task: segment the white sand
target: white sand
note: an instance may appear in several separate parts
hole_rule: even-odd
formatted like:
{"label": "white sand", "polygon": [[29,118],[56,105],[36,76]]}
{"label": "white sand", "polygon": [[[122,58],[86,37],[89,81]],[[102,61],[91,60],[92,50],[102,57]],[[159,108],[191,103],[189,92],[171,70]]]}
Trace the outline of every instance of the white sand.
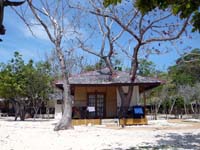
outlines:
{"label": "white sand", "polygon": [[128,149],[132,148],[141,149],[141,147],[151,147],[163,149],[172,149],[169,147],[176,147],[176,149],[200,149],[200,128],[198,128],[199,123],[196,123],[197,127],[194,128],[190,123],[183,124],[177,123],[170,123],[164,120],[158,121],[150,121],[149,125],[143,126],[135,126],[127,127],[123,129],[116,127],[112,129],[101,126],[76,126],[74,130],[68,130],[56,132],[53,130],[56,120],[40,120],[32,121],[34,120],[20,121],[13,121],[13,118],[0,118],[0,150],[66,150],[70,149],[77,150],[90,150],[113,149]]}

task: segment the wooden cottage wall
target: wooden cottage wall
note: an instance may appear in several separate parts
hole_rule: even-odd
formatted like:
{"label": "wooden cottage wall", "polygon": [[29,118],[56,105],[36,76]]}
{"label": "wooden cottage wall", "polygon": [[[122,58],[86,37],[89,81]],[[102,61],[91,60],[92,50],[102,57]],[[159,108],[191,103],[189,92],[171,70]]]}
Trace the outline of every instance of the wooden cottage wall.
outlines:
{"label": "wooden cottage wall", "polygon": [[86,86],[84,87],[75,87],[74,104],[74,106],[80,107],[85,106],[87,106],[87,99],[88,93],[104,93],[105,95],[105,112],[106,117],[116,117],[117,109],[117,102],[116,87],[112,86],[113,87],[105,87],[101,86],[93,87]]}
{"label": "wooden cottage wall", "polygon": [[117,115],[117,100],[116,87],[109,87],[107,88],[106,103],[106,116],[109,117],[116,117]]}
{"label": "wooden cottage wall", "polygon": [[87,106],[87,91],[86,87],[75,87],[74,102],[74,106],[80,107],[85,106]]}

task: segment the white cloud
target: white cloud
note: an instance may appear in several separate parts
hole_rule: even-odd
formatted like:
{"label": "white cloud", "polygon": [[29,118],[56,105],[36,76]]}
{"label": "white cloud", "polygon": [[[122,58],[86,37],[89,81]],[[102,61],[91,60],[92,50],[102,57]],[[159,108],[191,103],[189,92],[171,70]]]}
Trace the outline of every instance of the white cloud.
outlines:
{"label": "white cloud", "polygon": [[46,32],[41,26],[37,25],[33,26],[32,25],[31,29],[33,33],[33,34],[32,34],[30,30],[29,31],[28,27],[24,28],[21,28],[21,30],[24,34],[24,36],[29,37],[33,37],[33,35],[34,33],[34,36],[39,39],[44,40],[49,40],[48,36]]}

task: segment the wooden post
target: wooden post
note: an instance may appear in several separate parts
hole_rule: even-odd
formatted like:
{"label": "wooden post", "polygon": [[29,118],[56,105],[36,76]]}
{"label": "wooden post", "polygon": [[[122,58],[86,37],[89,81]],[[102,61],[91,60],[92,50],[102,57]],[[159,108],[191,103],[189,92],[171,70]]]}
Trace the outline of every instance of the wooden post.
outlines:
{"label": "wooden post", "polygon": [[143,86],[143,91],[144,103],[144,116],[146,116],[146,99],[145,88]]}

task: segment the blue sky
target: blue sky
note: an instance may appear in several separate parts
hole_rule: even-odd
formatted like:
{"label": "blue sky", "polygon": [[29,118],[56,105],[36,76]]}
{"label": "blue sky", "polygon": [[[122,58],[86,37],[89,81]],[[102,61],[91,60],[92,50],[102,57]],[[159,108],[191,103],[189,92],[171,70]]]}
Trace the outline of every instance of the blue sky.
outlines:
{"label": "blue sky", "polygon": [[[5,9],[4,24],[6,28],[6,35],[0,37],[4,40],[0,44],[0,62],[6,62],[12,58],[14,53],[14,51],[19,51],[22,55],[24,60],[28,61],[26,60],[32,59],[35,61],[44,60],[45,56],[49,54],[53,48],[52,45],[48,39],[46,33],[40,29],[36,29],[33,31],[37,31],[37,38],[32,36],[25,25],[24,24],[15,13],[15,12],[8,7],[8,8]],[[174,46],[170,46],[172,51],[165,54],[157,55],[152,55],[148,58],[155,63],[158,69],[165,70],[167,69],[167,67],[174,64],[176,59],[180,56],[177,52],[175,47]],[[192,35],[192,39],[185,38],[183,41],[183,47],[178,46],[181,53],[181,49],[187,46],[191,46],[193,50],[193,48],[200,48],[200,34],[198,33],[193,33]],[[93,60],[97,60],[97,58],[92,58],[88,60],[92,62]]]}
{"label": "blue sky", "polygon": [[42,32],[42,30],[37,30],[38,32],[37,37],[33,37],[25,25],[19,18],[11,8],[7,7],[6,6],[4,20],[4,25],[6,29],[6,34],[0,37],[4,40],[0,44],[0,62],[6,62],[12,58],[14,53],[14,51],[18,51],[22,54],[24,59],[27,60],[32,59],[36,61],[43,60],[45,55],[49,53],[52,49],[52,46],[47,37],[45,32]]}
{"label": "blue sky", "polygon": [[[151,60],[155,63],[158,68],[158,69],[165,70],[170,66],[174,65],[175,64],[175,60],[180,57],[180,55],[184,52],[183,50],[184,48],[189,46],[190,48],[191,46],[191,50],[195,48],[200,48],[200,33],[192,33],[191,36],[192,34],[192,39],[187,38],[183,39],[183,43],[184,44],[178,45],[178,47],[171,45],[173,46],[169,46],[171,47],[171,51],[165,54],[158,55],[154,54],[156,55],[152,55],[148,58]],[[182,47],[180,46],[182,45]]]}

